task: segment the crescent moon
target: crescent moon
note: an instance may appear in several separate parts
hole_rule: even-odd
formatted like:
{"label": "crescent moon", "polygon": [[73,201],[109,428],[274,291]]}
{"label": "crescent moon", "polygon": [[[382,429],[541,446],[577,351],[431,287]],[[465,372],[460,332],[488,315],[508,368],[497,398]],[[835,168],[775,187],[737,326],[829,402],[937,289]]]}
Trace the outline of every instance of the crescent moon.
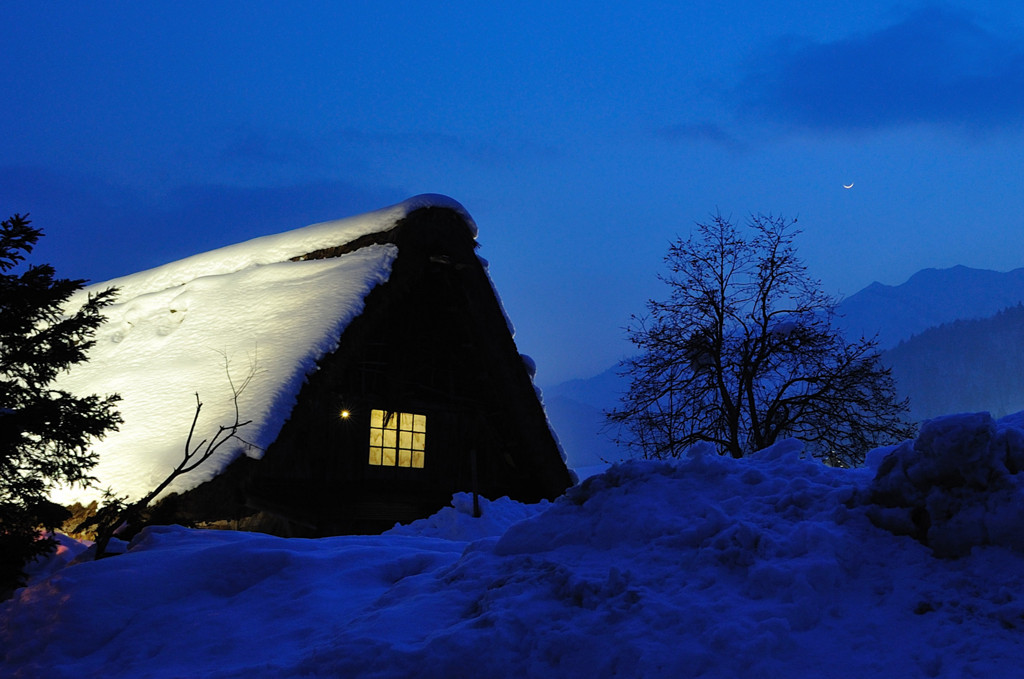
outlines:
{"label": "crescent moon", "polygon": [[853,181],[849,184],[844,184],[843,187],[845,189],[851,189],[854,185]]}

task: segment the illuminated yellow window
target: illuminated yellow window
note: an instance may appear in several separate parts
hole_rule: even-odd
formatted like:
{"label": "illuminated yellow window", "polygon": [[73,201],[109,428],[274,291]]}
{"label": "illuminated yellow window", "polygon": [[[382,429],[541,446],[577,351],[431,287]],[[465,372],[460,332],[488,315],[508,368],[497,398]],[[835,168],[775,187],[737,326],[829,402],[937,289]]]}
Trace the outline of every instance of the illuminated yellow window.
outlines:
{"label": "illuminated yellow window", "polygon": [[372,409],[370,424],[369,464],[379,466],[394,466],[412,468],[424,468],[426,424],[426,415]]}

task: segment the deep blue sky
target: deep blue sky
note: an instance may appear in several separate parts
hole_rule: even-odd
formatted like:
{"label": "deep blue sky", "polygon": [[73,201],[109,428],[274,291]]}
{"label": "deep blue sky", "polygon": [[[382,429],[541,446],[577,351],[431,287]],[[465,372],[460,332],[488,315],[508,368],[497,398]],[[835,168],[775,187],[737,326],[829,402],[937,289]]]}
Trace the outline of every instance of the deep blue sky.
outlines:
{"label": "deep blue sky", "polygon": [[1002,270],[1024,266],[1024,6],[1014,2],[928,4],[877,2],[478,2],[416,3],[246,2],[3,3],[0,73],[0,213],[29,212],[47,235],[37,254],[65,276],[104,280],[239,240],[383,207],[420,192],[446,193],[463,203],[479,223],[483,255],[518,331],[519,348],[537,359],[541,385],[598,373],[631,350],[621,328],[663,287],[656,279],[669,241],[715,211],[741,219],[755,211],[800,218],[800,254],[829,292],[849,295],[873,281],[898,284],[920,268],[964,265]]}

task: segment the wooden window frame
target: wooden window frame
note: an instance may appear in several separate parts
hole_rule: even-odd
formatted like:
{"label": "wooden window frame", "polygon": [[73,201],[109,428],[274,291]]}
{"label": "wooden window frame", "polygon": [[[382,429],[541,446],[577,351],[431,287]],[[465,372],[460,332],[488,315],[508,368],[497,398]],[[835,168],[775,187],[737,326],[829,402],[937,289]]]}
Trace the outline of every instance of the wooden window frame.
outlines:
{"label": "wooden window frame", "polygon": [[426,436],[426,415],[422,414],[373,408],[370,414],[368,464],[375,468],[392,468],[421,469],[425,468]]}

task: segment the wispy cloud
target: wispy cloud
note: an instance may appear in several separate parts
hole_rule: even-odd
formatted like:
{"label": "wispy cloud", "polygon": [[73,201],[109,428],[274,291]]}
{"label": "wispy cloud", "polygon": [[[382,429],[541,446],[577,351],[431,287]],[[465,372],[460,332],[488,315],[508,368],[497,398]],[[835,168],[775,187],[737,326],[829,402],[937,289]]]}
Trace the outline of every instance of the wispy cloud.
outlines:
{"label": "wispy cloud", "polygon": [[385,151],[390,154],[398,153],[431,154],[439,157],[453,156],[485,166],[502,165],[507,164],[513,156],[513,150],[503,142],[478,139],[448,132],[420,130],[390,131],[371,131],[352,128],[345,128],[335,132],[339,145],[365,153],[371,153]]}
{"label": "wispy cloud", "polygon": [[315,136],[284,130],[252,130],[228,136],[216,159],[220,166],[230,172],[232,177],[261,181],[267,178],[315,177],[332,170],[346,171],[353,162],[373,167],[374,159],[383,158],[390,164],[401,158],[415,159],[428,158],[440,161],[455,159],[486,167],[503,166],[512,161],[514,150],[501,141],[493,142],[446,132],[426,131],[375,131],[352,128],[342,128],[319,133]]}
{"label": "wispy cloud", "polygon": [[654,131],[655,136],[662,140],[670,142],[707,142],[734,150],[741,150],[745,145],[718,124],[711,122],[701,121],[703,122],[680,123],[659,128]]}
{"label": "wispy cloud", "polygon": [[1020,124],[1024,111],[1024,45],[991,32],[969,13],[934,7],[918,10],[893,26],[828,43],[791,39],[779,43],[758,58],[747,74],[740,97],[745,112],[767,120],[806,129],[829,130],[866,130],[917,124],[935,124],[979,131]]}
{"label": "wispy cloud", "polygon": [[231,163],[285,165],[314,162],[319,165],[322,159],[321,152],[312,141],[301,135],[277,132],[273,134],[261,131],[248,131],[230,139],[220,153],[221,161]]}

